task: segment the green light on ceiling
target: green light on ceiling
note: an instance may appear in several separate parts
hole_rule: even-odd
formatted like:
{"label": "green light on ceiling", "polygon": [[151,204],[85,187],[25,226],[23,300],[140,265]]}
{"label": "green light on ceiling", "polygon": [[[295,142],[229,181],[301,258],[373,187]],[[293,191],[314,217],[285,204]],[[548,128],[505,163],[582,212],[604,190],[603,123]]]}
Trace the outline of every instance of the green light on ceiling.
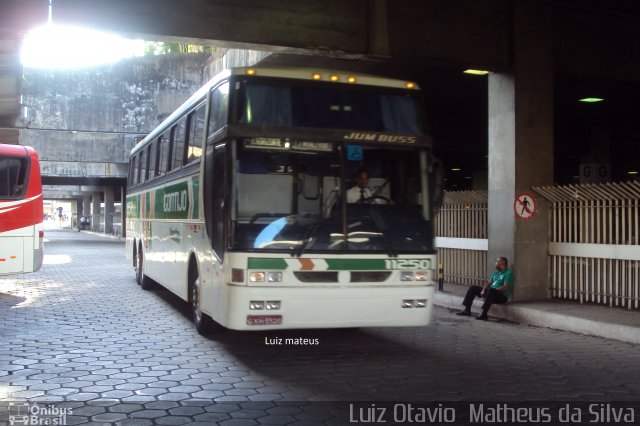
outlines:
{"label": "green light on ceiling", "polygon": [[590,103],[594,103],[603,101],[604,99],[602,98],[589,97],[585,98],[579,99],[580,102]]}

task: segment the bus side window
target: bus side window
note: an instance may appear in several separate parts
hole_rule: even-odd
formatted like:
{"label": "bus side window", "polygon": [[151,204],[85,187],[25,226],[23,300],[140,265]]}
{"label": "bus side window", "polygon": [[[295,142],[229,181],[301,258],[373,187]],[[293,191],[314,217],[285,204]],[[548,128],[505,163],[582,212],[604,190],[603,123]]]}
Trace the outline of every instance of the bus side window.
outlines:
{"label": "bus side window", "polygon": [[139,180],[139,161],[138,159],[139,155],[135,155],[137,156],[132,157],[131,162],[132,173],[129,185],[134,186],[138,184]]}
{"label": "bus side window", "polygon": [[153,141],[147,148],[148,152],[149,163],[148,170],[148,179],[153,180],[156,174],[156,165],[157,157],[156,159],[157,149],[157,142]]}
{"label": "bus side window", "polygon": [[202,103],[194,112],[189,113],[189,130],[187,139],[188,143],[187,156],[187,164],[200,159],[202,153],[202,146],[204,141],[206,104]]}
{"label": "bus side window", "polygon": [[134,158],[130,158],[128,166],[127,184],[127,188],[133,186],[134,164]]}
{"label": "bus side window", "polygon": [[162,136],[159,136],[154,143],[155,147],[155,160],[156,158],[155,164],[156,176],[161,176],[165,173],[161,170],[161,158],[163,141]]}
{"label": "bus side window", "polygon": [[178,123],[176,127],[174,132],[173,147],[172,164],[171,170],[175,170],[181,168],[184,162],[185,150],[186,121],[186,118],[182,118]]}
{"label": "bus side window", "polygon": [[169,169],[168,166],[169,161],[170,145],[170,131],[168,130],[163,133],[159,138],[160,142],[160,157],[159,170],[161,174],[166,174]]}
{"label": "bus side window", "polygon": [[228,114],[228,100],[229,84],[225,83],[212,91],[211,98],[209,116],[209,121],[208,136],[210,136],[227,124]]}
{"label": "bus side window", "polygon": [[142,183],[146,181],[146,152],[145,150],[141,150],[139,154],[139,174],[138,183]]}

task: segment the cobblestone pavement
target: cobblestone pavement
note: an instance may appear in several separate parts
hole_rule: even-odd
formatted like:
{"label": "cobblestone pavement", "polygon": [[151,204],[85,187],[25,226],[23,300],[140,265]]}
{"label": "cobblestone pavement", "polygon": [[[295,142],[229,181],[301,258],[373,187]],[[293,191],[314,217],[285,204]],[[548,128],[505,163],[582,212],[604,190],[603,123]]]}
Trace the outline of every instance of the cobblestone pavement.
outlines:
{"label": "cobblestone pavement", "polygon": [[[553,400],[639,401],[640,397],[640,346],[500,321],[483,322],[454,315],[446,309],[435,308],[432,324],[428,327],[266,332],[229,332],[205,338],[196,333],[188,317],[188,307],[166,290],[144,291],[135,285],[134,271],[125,260],[123,241],[70,231],[50,230],[47,235],[45,264],[39,273],[0,278],[0,401],[19,400],[50,402],[74,409],[66,423],[173,424],[191,423],[236,425],[301,423],[316,424],[331,423],[332,413],[313,401],[440,401],[481,400],[496,401]],[[266,345],[264,340],[278,337],[318,338],[319,345],[309,346]]]}

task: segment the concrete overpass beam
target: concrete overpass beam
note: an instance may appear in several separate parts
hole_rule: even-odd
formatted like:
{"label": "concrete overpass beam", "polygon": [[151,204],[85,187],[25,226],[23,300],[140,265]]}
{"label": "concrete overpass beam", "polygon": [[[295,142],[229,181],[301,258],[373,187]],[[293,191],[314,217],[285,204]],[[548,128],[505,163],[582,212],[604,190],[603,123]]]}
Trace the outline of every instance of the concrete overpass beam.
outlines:
{"label": "concrete overpass beam", "polygon": [[548,207],[541,197],[536,198],[537,210],[532,218],[527,220],[517,219],[514,210],[516,196],[524,192],[532,193],[531,186],[553,184],[553,70],[548,11],[544,2],[514,2],[514,69],[510,72],[489,74],[489,198],[488,206],[489,268],[492,269],[496,256],[507,256],[516,278],[515,300],[546,299],[548,282]]}

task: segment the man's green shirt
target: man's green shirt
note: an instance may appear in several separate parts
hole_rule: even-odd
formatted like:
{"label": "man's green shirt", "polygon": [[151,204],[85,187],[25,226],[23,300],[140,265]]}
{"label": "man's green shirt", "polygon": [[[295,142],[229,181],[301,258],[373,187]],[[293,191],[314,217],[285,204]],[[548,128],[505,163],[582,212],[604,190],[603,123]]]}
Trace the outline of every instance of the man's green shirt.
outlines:
{"label": "man's green shirt", "polygon": [[513,273],[509,269],[505,269],[505,270],[501,272],[497,270],[493,273],[489,279],[492,283],[490,287],[496,289],[501,287],[505,284],[509,284],[508,289],[501,293],[506,297],[504,298],[509,298],[511,296],[514,286],[514,278]]}

